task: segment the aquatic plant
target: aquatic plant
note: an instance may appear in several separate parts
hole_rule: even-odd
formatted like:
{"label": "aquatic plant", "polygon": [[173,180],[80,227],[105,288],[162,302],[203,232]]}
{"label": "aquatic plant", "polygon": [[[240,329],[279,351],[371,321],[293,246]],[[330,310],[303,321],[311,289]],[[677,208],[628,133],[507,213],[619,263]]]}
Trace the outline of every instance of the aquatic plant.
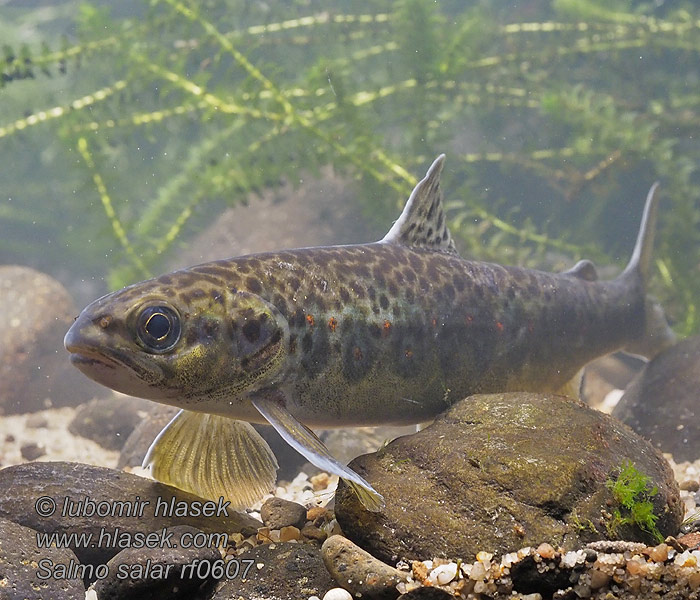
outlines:
{"label": "aquatic plant", "polygon": [[[682,335],[700,331],[700,185],[698,181],[700,96],[695,90],[700,42],[700,9],[693,3],[662,7],[628,1],[571,0],[531,3],[527,13],[504,2],[436,3],[426,0],[335,2],[248,3],[241,0],[153,0],[150,4],[122,3],[112,11],[83,3],[69,37],[61,14],[55,26],[25,42],[13,36],[21,14],[0,17],[0,31],[7,42],[0,59],[0,151],[6,170],[0,214],[0,260],[21,260],[52,270],[70,261],[96,277],[107,274],[111,289],[158,271],[188,238],[214,220],[222,210],[284,180],[296,182],[327,164],[359,181],[357,209],[384,225],[390,223],[428,161],[443,150],[450,154],[444,182],[453,233],[465,255],[555,269],[585,255],[605,264],[627,261],[647,187],[660,178],[665,197],[656,260],[655,289]],[[49,239],[55,251],[48,253],[35,239]]]}
{"label": "aquatic plant", "polygon": [[615,508],[607,527],[610,534],[615,536],[619,527],[626,525],[632,525],[651,535],[656,542],[661,543],[665,539],[656,526],[658,517],[654,512],[654,506],[651,499],[658,493],[657,487],[651,484],[651,478],[643,474],[637,469],[632,461],[628,460],[621,464],[619,475],[606,481],[606,487],[611,491],[614,501],[620,506]]}

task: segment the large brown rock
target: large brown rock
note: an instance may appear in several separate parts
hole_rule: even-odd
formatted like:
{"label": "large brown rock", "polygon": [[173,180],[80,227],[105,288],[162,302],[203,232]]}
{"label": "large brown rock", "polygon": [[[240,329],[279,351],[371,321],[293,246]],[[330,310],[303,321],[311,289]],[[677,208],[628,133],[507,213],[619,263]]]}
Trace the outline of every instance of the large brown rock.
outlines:
{"label": "large brown rock", "polygon": [[616,505],[605,481],[616,477],[622,465],[629,459],[659,490],[652,498],[661,534],[676,534],[683,518],[679,492],[670,467],[656,449],[619,422],[566,397],[523,393],[472,396],[456,404],[422,432],[396,439],[379,452],[359,457],[349,464],[386,498],[386,507],[376,514],[365,510],[350,489],[341,482],[335,500],[336,517],[345,535],[378,558],[393,565],[398,558],[421,559],[437,557],[472,559],[478,550],[500,554],[546,541],[569,550],[591,540],[611,537],[652,541],[647,533],[632,525],[614,526],[610,519]]}
{"label": "large brown rock", "polygon": [[54,406],[75,406],[102,392],[104,388],[88,380],[71,365],[63,346],[63,337],[78,312],[70,295],[60,283],[49,276],[29,268],[20,266],[0,266],[0,364],[0,414],[12,414],[38,411]]}
{"label": "large brown rock", "polygon": [[[82,563],[99,564],[105,563],[122,549],[134,545],[135,534],[143,535],[177,525],[189,525],[208,533],[231,533],[242,532],[248,535],[255,533],[262,523],[245,514],[229,510],[210,517],[195,514],[194,507],[206,501],[176,488],[145,478],[111,469],[78,463],[58,462],[44,462],[16,465],[0,470],[0,517],[41,532],[62,534],[91,535],[90,543],[80,545],[74,537],[70,546]],[[169,505],[173,498],[175,503],[185,503],[186,515],[173,514],[162,505]]]}
{"label": "large brown rock", "polygon": [[[334,588],[335,584],[324,566],[319,549],[311,545],[287,542],[258,546],[234,558],[228,574],[210,600],[279,600],[305,599],[314,596],[322,598],[328,590]],[[234,569],[240,566],[240,572],[236,574]]]}
{"label": "large brown rock", "polygon": [[120,450],[123,446],[134,429],[140,424],[151,408],[152,402],[139,398],[119,394],[115,394],[107,398],[93,400],[79,407],[73,419],[69,425],[69,432],[94,441],[101,446],[109,450]]}
{"label": "large brown rock", "polygon": [[57,600],[73,600],[84,597],[85,589],[82,580],[74,575],[75,569],[79,564],[75,555],[69,548],[46,547],[40,548],[37,542],[37,534],[34,530],[4,519],[0,519],[0,599],[42,600],[46,599]]}
{"label": "large brown rock", "polygon": [[676,461],[694,461],[700,458],[700,335],[683,340],[655,357],[629,385],[612,414],[644,437],[650,439],[653,444],[664,452],[671,453]]}
{"label": "large brown rock", "polygon": [[95,582],[92,586],[100,600],[125,600],[131,598],[142,600],[158,600],[165,598],[172,600],[202,600],[209,597],[216,580],[215,576],[218,572],[214,565],[223,563],[218,548],[206,545],[206,534],[188,526],[176,526],[164,532],[172,536],[162,547],[142,548],[132,547],[126,548],[113,557],[107,564],[108,572],[107,576]]}

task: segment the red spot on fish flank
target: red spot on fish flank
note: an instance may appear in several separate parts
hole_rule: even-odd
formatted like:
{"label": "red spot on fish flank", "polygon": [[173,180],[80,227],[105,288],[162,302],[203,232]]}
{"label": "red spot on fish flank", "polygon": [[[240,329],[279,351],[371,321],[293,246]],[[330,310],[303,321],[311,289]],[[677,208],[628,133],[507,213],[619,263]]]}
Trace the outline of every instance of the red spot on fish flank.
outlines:
{"label": "red spot on fish flank", "polygon": [[328,322],[329,330],[330,328],[331,332],[335,332],[338,322],[336,318],[335,317],[331,317]]}
{"label": "red spot on fish flank", "polygon": [[474,319],[473,315],[467,315],[466,317],[466,321],[467,325],[471,325],[473,323]]}
{"label": "red spot on fish flank", "polygon": [[388,320],[384,320],[382,330],[382,337],[385,337],[389,335],[392,326],[390,321]]}
{"label": "red spot on fish flank", "polygon": [[433,328],[437,327],[437,319],[435,318],[434,317],[431,321],[431,324]]}
{"label": "red spot on fish flank", "polygon": [[312,327],[314,326],[315,322],[314,317],[311,315],[306,315],[306,320],[309,326]]}
{"label": "red spot on fish flank", "polygon": [[496,321],[496,327],[499,332],[503,332],[504,328],[504,326],[502,322],[498,321]]}
{"label": "red spot on fish flank", "polygon": [[413,352],[410,348],[405,350],[405,357],[409,359],[412,358],[413,354]]}
{"label": "red spot on fish flank", "polygon": [[360,348],[358,347],[354,347],[353,351],[353,355],[355,359],[355,360],[359,361],[363,359],[363,354]]}

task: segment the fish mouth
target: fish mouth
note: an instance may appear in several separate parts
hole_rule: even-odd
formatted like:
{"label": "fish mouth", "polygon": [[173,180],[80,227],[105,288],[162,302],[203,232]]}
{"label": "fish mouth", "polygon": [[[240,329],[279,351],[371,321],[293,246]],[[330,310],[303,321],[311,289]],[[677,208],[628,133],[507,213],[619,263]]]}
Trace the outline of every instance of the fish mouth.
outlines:
{"label": "fish mouth", "polygon": [[79,368],[82,366],[88,367],[95,366],[100,366],[115,369],[122,365],[122,363],[102,353],[97,353],[87,348],[82,348],[77,346],[67,347],[66,348],[70,354],[70,360],[73,365]]}

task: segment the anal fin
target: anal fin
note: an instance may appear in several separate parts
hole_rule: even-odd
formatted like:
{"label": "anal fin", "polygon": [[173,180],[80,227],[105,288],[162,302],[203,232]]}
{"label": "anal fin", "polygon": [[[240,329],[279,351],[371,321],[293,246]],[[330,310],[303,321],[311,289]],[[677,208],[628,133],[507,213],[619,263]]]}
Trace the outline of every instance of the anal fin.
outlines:
{"label": "anal fin", "polygon": [[251,399],[252,403],[261,414],[276,430],[285,441],[314,465],[332,474],[338,475],[354,490],[363,505],[367,510],[377,512],[384,504],[383,497],[365,480],[348,467],[343,465],[333,457],[320,439],[308,428],[297,420],[283,405],[284,397],[280,392],[272,392],[255,394]]}
{"label": "anal fin", "polygon": [[231,509],[240,510],[253,504],[274,488],[278,466],[275,456],[265,441],[249,423],[211,414],[180,410],[159,434],[151,445],[143,461],[144,468],[150,466],[154,479],[207,499],[217,500],[221,497],[231,502]]}

